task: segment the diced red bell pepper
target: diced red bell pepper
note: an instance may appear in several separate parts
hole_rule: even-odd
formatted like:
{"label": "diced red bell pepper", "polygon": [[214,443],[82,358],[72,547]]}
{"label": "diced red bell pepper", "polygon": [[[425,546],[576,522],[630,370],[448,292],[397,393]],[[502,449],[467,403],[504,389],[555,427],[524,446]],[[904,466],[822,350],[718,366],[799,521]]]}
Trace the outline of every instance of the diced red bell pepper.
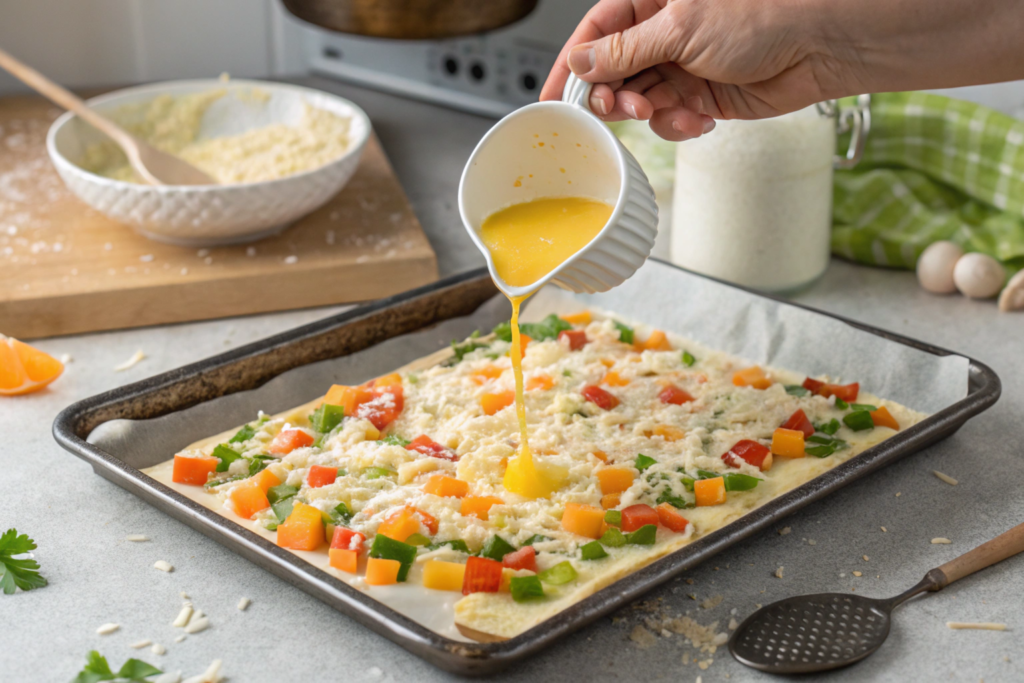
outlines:
{"label": "diced red bell pepper", "polygon": [[358,553],[362,551],[365,535],[361,533],[341,526],[335,527],[330,547],[336,549],[352,550]]}
{"label": "diced red bell pepper", "polygon": [[856,402],[859,392],[859,383],[852,383],[847,385],[825,384],[819,391],[820,395],[827,397],[834,395],[838,398],[848,403]]}
{"label": "diced red bell pepper", "polygon": [[612,394],[597,386],[593,385],[587,385],[581,392],[584,398],[588,401],[593,403],[604,410],[609,410],[613,409],[620,404],[620,400]]}
{"label": "diced red bell pepper", "polygon": [[815,428],[807,417],[805,413],[802,409],[798,409],[782,426],[782,428],[794,430],[803,432],[805,438],[812,436],[815,432]]}
{"label": "diced red bell pepper", "polygon": [[307,482],[309,487],[313,488],[317,488],[331,484],[335,482],[337,475],[337,468],[329,467],[318,465],[312,465],[307,474]]}
{"label": "diced red bell pepper", "polygon": [[434,441],[424,434],[412,440],[405,448],[428,456],[450,461],[454,462],[458,461],[459,457],[455,452]]}
{"label": "diced red bell pepper", "polygon": [[401,414],[404,406],[404,394],[402,385],[387,385],[389,386],[375,387],[371,388],[372,398],[359,404],[356,410],[356,416],[369,420],[378,430],[383,430]]}
{"label": "diced red bell pepper", "polygon": [[684,390],[674,385],[668,385],[659,393],[658,397],[662,403],[676,405],[680,405],[687,402],[693,401],[694,397]]}
{"label": "diced red bell pepper", "polygon": [[805,389],[807,389],[814,394],[817,394],[821,388],[826,383],[808,377],[804,381],[802,385]]}
{"label": "diced red bell pepper", "polygon": [[632,532],[648,524],[658,525],[659,521],[659,513],[649,506],[644,504],[637,504],[627,507],[621,511],[621,531],[626,532]]}
{"label": "diced red bell pepper", "polygon": [[764,471],[771,468],[771,452],[769,448],[755,441],[746,439],[738,442],[726,453],[722,457],[724,462],[731,467],[739,468],[744,461]]}
{"label": "diced red bell pepper", "polygon": [[281,455],[285,455],[298,448],[312,445],[315,439],[308,433],[299,429],[290,429],[282,431],[276,435],[268,449],[270,453]]}
{"label": "diced red bell pepper", "polygon": [[536,552],[533,546],[526,546],[503,557],[502,566],[515,570],[524,569],[537,572]]}
{"label": "diced red bell pepper", "polygon": [[685,531],[689,523],[687,519],[678,513],[675,507],[668,503],[661,503],[656,509],[661,525],[677,533],[681,533]]}
{"label": "diced red bell pepper", "polygon": [[471,556],[467,560],[462,589],[463,596],[478,592],[485,592],[494,593],[499,592],[503,568],[501,563],[493,559]]}
{"label": "diced red bell pepper", "polygon": [[584,330],[564,330],[559,332],[558,338],[561,342],[563,338],[567,340],[571,351],[582,349],[589,341]]}

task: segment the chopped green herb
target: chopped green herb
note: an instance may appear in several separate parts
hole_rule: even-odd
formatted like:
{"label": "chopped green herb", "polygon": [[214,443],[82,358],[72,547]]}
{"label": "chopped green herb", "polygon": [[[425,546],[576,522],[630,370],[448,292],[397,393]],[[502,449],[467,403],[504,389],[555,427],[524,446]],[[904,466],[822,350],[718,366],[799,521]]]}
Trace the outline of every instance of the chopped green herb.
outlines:
{"label": "chopped green herb", "polygon": [[40,575],[38,571],[40,567],[37,561],[29,558],[16,560],[14,556],[27,553],[37,548],[36,543],[25,534],[20,534],[12,527],[0,536],[0,588],[5,594],[10,595],[15,593],[17,588],[26,591],[46,586],[48,581]]}
{"label": "chopped green herb", "polygon": [[522,602],[542,598],[544,597],[544,591],[540,579],[535,576],[518,576],[510,578],[510,589],[512,597],[515,602]]}
{"label": "chopped green herb", "polygon": [[564,377],[572,377],[573,373],[569,369],[565,369],[562,373]]}
{"label": "chopped green herb", "polygon": [[487,343],[475,341],[479,334],[479,330],[475,330],[466,341],[460,343],[456,340],[452,340],[451,345],[453,352],[453,356],[444,363],[445,366],[453,366],[464,360],[465,356],[479,349],[488,347]]}
{"label": "chopped green herb", "polygon": [[284,523],[290,515],[293,509],[294,501],[294,496],[280,500],[277,502],[272,504],[272,510],[279,523]]}
{"label": "chopped green herb", "polygon": [[537,576],[542,582],[554,585],[562,585],[570,582],[576,580],[578,575],[570,561],[564,561],[540,572]]}
{"label": "chopped green herb", "polygon": [[581,558],[584,560],[597,560],[607,557],[608,555],[603,546],[597,541],[592,541],[580,547],[581,553]]}
{"label": "chopped green herb", "polygon": [[605,532],[599,540],[602,545],[609,547],[622,547],[626,542],[626,537],[618,528],[612,527]]}
{"label": "chopped green herb", "polygon": [[670,491],[664,491],[656,500],[656,504],[667,503],[678,509],[687,509],[695,507],[695,503],[690,503],[683,498],[675,495]]}
{"label": "chopped green herb", "polygon": [[634,344],[634,330],[630,327],[623,324],[617,321],[613,321],[614,325],[619,332],[619,341],[628,344]]}
{"label": "chopped green herb", "polygon": [[814,426],[815,430],[829,435],[833,435],[837,432],[841,425],[838,419],[834,418],[827,423]]}
{"label": "chopped green herb", "polygon": [[237,451],[221,443],[215,447],[211,455],[220,461],[216,467],[216,472],[224,472],[228,470],[232,462],[242,457]]}
{"label": "chopped green herb", "polygon": [[427,550],[431,551],[439,549],[445,546],[449,546],[453,550],[467,554],[470,554],[470,550],[464,540],[458,539],[454,539],[452,540],[447,540],[433,543],[427,546]]}
{"label": "chopped green herb", "polygon": [[692,367],[696,362],[696,358],[689,352],[684,350],[682,353],[682,363],[688,367]]}
{"label": "chopped green herb", "polygon": [[280,485],[272,487],[267,490],[267,495],[268,501],[272,504],[291,497],[297,494],[299,489],[296,487],[285,484],[280,484]]}
{"label": "chopped green herb", "polygon": [[256,455],[246,459],[249,463],[248,476],[253,476],[265,469],[272,462],[277,459],[267,455]]}
{"label": "chopped green herb", "polygon": [[87,663],[71,683],[97,683],[101,681],[111,681],[117,679],[122,679],[135,682],[145,682],[149,677],[161,674],[162,671],[144,662],[133,658],[126,661],[117,673],[112,671],[106,658],[100,655],[98,651],[92,650],[87,656]]}
{"label": "chopped green herb", "polygon": [[404,447],[408,446],[412,441],[398,435],[392,434],[383,438],[380,442],[388,445],[392,445]]}
{"label": "chopped green herb", "polygon": [[807,438],[808,443],[821,444],[805,448],[805,453],[812,456],[822,458],[831,455],[837,451],[848,448],[848,444],[843,440],[835,437],[827,436],[820,436],[816,434]]}
{"label": "chopped green herb", "polygon": [[532,546],[537,543],[545,542],[553,540],[551,538],[540,534],[535,534],[528,539],[523,543],[523,547],[528,546]]}
{"label": "chopped green herb", "polygon": [[686,490],[686,491],[690,492],[694,492],[694,487],[695,479],[687,476],[681,477],[681,482]]}
{"label": "chopped green herb", "polygon": [[339,405],[329,404],[322,404],[309,417],[312,428],[317,432],[323,434],[327,434],[341,424],[344,417],[344,407]]}
{"label": "chopped green herb", "polygon": [[353,516],[352,512],[344,502],[339,502],[339,504],[329,512],[321,512],[325,523],[338,525],[348,523]]}
{"label": "chopped green herb", "polygon": [[879,410],[875,405],[854,403],[850,404],[850,408],[855,411],[866,411],[873,412]]}
{"label": "chopped green herb", "polygon": [[256,432],[256,428],[250,425],[246,425],[241,428],[229,441],[228,443],[242,443],[248,441],[254,437]]}
{"label": "chopped green herb", "polygon": [[800,397],[809,395],[810,391],[804,387],[799,385],[785,385],[785,390],[787,394]]}
{"label": "chopped green herb", "polygon": [[844,410],[848,408],[849,404],[837,396],[835,403],[835,407],[839,409]]}
{"label": "chopped green herb", "polygon": [[638,471],[642,472],[658,462],[656,460],[643,454],[638,454],[635,460],[635,466]]}
{"label": "chopped green herb", "polygon": [[[520,323],[520,332],[528,336],[535,341],[541,341],[556,338],[561,331],[572,330],[571,324],[554,314],[550,314],[539,323]],[[510,343],[512,339],[511,326],[510,322],[503,322],[494,328],[493,332],[497,338]]]}
{"label": "chopped green herb", "polygon": [[862,431],[871,429],[875,426],[869,412],[865,411],[855,411],[844,416],[843,421],[852,431]]}
{"label": "chopped green herb", "polygon": [[743,491],[750,490],[756,487],[762,479],[741,473],[728,473],[723,475],[725,488],[726,491]]}
{"label": "chopped green herb", "polygon": [[362,474],[363,478],[371,480],[376,479],[393,476],[397,473],[386,468],[376,467],[369,467],[362,470]]}
{"label": "chopped green herb", "polygon": [[229,483],[241,480],[248,478],[249,475],[235,475],[222,479],[217,479],[211,480],[204,484],[203,487],[208,489],[220,486]]}
{"label": "chopped green herb", "polygon": [[498,535],[494,535],[486,541],[479,554],[480,556],[492,559],[500,562],[508,554],[515,551],[517,549]]}
{"label": "chopped green herb", "polygon": [[279,521],[269,521],[265,523],[264,528],[269,531],[276,531],[279,525]]}
{"label": "chopped green herb", "polygon": [[656,538],[657,525],[652,524],[648,524],[626,535],[626,542],[635,545],[654,545]]}
{"label": "chopped green herb", "polygon": [[605,513],[605,522],[611,525],[616,526],[621,526],[622,513],[618,510],[607,510]]}
{"label": "chopped green herb", "polygon": [[719,473],[701,469],[697,470],[699,480],[700,479],[709,479],[718,477],[723,475]]}
{"label": "chopped green herb", "polygon": [[376,534],[368,556],[375,558],[398,560],[401,564],[398,577],[398,582],[404,582],[417,554],[416,546],[395,540],[381,534]]}
{"label": "chopped green herb", "polygon": [[406,539],[406,543],[411,545],[418,546],[428,546],[430,543],[430,539],[426,536],[418,533],[414,533]]}

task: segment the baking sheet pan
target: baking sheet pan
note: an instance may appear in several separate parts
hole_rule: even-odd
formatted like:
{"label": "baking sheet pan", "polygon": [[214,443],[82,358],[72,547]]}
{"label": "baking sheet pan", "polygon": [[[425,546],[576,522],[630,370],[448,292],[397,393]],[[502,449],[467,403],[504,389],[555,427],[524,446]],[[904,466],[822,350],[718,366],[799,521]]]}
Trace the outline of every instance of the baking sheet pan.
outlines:
{"label": "baking sheet pan", "polygon": [[[970,417],[994,404],[1000,393],[999,379],[983,364],[939,348],[731,286],[652,260],[625,286],[606,294],[581,297],[585,302],[661,326],[717,348],[755,360],[813,374],[825,372],[866,380],[873,392],[931,414],[929,418],[716,531],[630,575],[511,640],[498,643],[473,643],[442,635],[292,555],[250,531],[172,491],[138,471],[168,458],[167,425],[177,429],[178,447],[250,420],[257,409],[272,412],[293,407],[319,395],[331,382],[356,382],[384,373],[507,316],[507,310],[494,304],[496,292],[483,268],[296,329],[177,370],[76,403],[57,416],[53,431],[60,445],[91,463],[96,472],[436,665],[463,674],[487,674],[540,649],[811,502],[864,475],[955,432]],[[547,295],[535,307],[581,306],[563,294]],[[835,339],[826,352],[813,353],[820,335]],[[659,311],[655,320],[637,311]]]}

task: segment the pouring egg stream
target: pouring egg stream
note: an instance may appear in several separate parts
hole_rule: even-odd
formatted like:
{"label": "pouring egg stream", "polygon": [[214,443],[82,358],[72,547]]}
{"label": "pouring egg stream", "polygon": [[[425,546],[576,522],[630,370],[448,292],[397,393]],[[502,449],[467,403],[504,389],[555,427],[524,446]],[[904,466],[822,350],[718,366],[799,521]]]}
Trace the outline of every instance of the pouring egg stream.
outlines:
{"label": "pouring egg stream", "polygon": [[[514,287],[526,287],[542,281],[545,276],[582,249],[596,237],[612,215],[613,207],[597,200],[580,197],[545,197],[507,207],[488,216],[481,225],[479,236],[491,254],[495,270],[503,281]],[[519,454],[508,462],[502,485],[508,490],[531,499],[546,498],[561,487],[568,475],[567,468],[535,460],[529,447],[522,366],[524,347],[518,324],[521,305],[536,289],[525,295],[509,298],[512,305],[511,327],[513,340],[510,355],[515,381],[515,404],[520,430]]]}

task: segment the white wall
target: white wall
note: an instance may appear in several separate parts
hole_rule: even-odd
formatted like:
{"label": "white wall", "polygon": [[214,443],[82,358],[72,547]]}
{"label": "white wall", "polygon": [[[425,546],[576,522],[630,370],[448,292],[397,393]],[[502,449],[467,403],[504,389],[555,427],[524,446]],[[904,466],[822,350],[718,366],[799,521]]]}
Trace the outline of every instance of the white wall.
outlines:
{"label": "white wall", "polygon": [[[256,77],[302,73],[301,40],[304,28],[281,8],[277,0],[0,0],[0,46],[58,82],[74,87],[196,77],[215,77],[225,71],[236,77]],[[0,71],[0,93],[25,90],[21,83]]]}

